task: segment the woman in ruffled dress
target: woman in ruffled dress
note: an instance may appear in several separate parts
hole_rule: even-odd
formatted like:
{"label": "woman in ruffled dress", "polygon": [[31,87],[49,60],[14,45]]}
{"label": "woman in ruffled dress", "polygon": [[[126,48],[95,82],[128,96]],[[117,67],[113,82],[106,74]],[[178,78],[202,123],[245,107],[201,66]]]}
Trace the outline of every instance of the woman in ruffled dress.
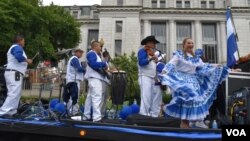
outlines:
{"label": "woman in ruffled dress", "polygon": [[209,109],[213,102],[216,98],[216,91],[217,87],[228,75],[228,68],[219,65],[204,63],[200,58],[200,56],[196,56],[193,51],[194,44],[192,38],[185,38],[183,41],[183,50],[175,51],[171,60],[167,63],[159,76],[163,85],[168,85],[171,90],[172,95],[172,99],[170,103],[165,106],[166,107],[165,111],[168,115],[173,117],[180,118],[181,122],[180,127],[183,128],[189,128],[189,122],[199,123],[196,121],[203,121],[205,117],[209,114]]}

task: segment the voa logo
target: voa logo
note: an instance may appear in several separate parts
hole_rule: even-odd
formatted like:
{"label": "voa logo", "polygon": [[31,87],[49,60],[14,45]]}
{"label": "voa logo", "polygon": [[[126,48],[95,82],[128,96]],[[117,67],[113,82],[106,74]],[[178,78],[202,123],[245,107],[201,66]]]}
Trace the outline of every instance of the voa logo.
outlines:
{"label": "voa logo", "polygon": [[226,129],[227,136],[246,136],[246,133],[244,129]]}

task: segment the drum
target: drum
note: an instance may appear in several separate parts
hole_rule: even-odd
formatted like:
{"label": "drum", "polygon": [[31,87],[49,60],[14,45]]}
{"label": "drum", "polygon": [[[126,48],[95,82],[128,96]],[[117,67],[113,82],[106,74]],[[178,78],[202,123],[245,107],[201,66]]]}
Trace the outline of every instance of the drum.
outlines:
{"label": "drum", "polygon": [[45,68],[40,68],[40,78],[42,81],[43,82],[51,81],[52,79],[58,77],[59,76],[59,72],[57,68],[55,67],[50,68],[48,67],[43,67]]}
{"label": "drum", "polygon": [[111,74],[111,95],[112,103],[116,105],[122,105],[124,101],[125,97],[126,88],[127,84],[127,73],[124,71],[113,71]]}

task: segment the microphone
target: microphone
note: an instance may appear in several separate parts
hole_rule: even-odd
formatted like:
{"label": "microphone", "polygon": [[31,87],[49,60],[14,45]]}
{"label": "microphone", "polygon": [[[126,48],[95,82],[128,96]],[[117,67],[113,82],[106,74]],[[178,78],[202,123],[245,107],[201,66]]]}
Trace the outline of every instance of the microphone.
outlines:
{"label": "microphone", "polygon": [[158,50],[161,55],[162,51],[156,48],[155,49],[157,52]]}
{"label": "microphone", "polygon": [[162,51],[156,48],[154,49],[160,53],[158,54],[157,55],[159,61],[162,60],[166,60],[164,59],[166,55],[167,54],[163,54]]}

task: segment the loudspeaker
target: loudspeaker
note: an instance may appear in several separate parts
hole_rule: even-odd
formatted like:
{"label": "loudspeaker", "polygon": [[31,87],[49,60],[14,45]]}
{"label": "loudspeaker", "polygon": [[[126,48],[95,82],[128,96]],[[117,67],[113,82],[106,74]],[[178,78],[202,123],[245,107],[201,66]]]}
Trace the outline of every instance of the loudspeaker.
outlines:
{"label": "loudspeaker", "polygon": [[[233,93],[241,88],[246,87],[250,87],[250,73],[244,72],[231,72],[230,71],[229,76],[226,80],[226,96],[225,100],[226,106],[226,112],[224,113],[228,114],[227,112],[228,108],[229,104],[228,106],[228,101]],[[250,107],[248,107],[246,108],[250,108]]]}

